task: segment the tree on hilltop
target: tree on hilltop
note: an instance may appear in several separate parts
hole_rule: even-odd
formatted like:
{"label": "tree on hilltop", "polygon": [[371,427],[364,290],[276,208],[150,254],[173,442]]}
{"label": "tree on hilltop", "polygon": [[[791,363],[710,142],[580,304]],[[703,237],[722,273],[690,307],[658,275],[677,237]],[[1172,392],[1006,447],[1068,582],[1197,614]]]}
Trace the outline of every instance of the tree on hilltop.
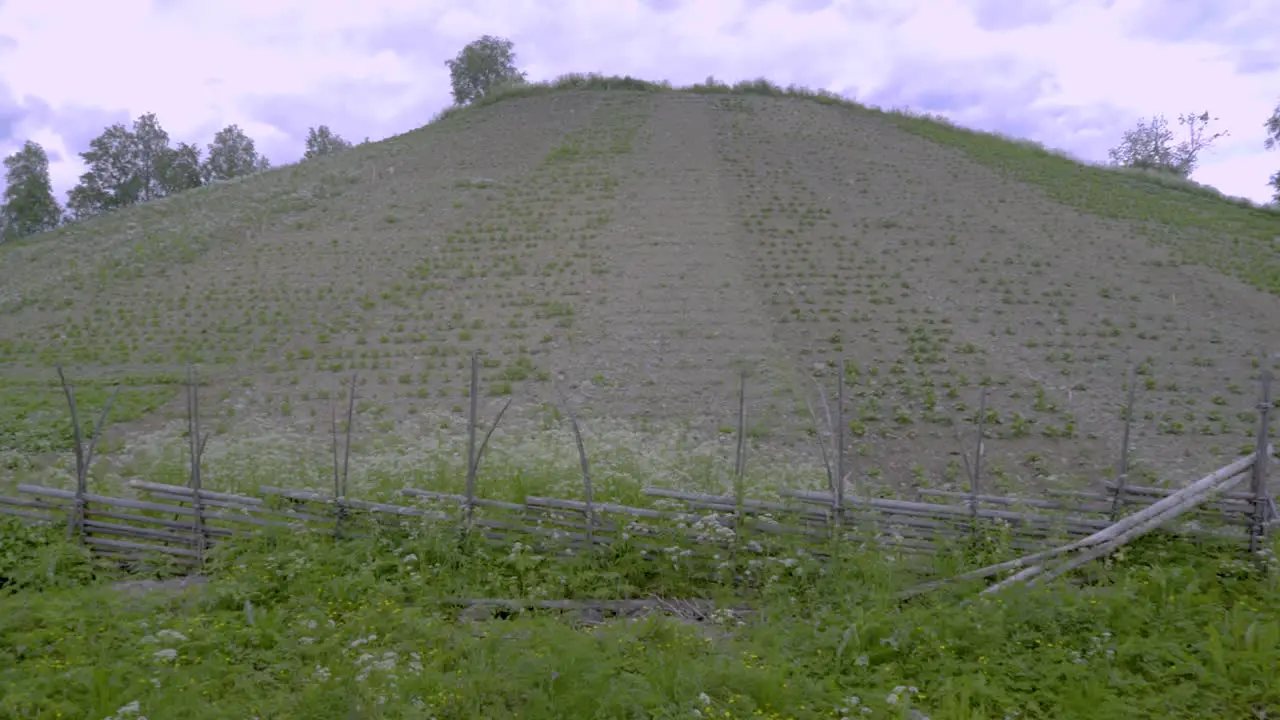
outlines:
{"label": "tree on hilltop", "polygon": [[317,128],[309,128],[304,155],[304,160],[331,154],[352,147],[351,143],[331,131],[327,125],[321,125]]}
{"label": "tree on hilltop", "polygon": [[485,35],[464,47],[455,58],[444,62],[450,71],[453,97],[456,105],[466,105],[480,99],[503,85],[525,83],[526,75],[515,66],[514,44],[508,39]]}
{"label": "tree on hilltop", "polygon": [[1163,115],[1154,116],[1150,121],[1141,121],[1132,129],[1125,132],[1119,145],[1108,152],[1112,163],[1124,167],[1147,169],[1170,173],[1183,178],[1189,177],[1198,164],[1199,156],[1217,140],[1228,135],[1227,131],[1208,134],[1208,124],[1214,120],[1207,111],[1199,114],[1189,113],[1178,116],[1178,124],[1187,128],[1187,139],[1175,145],[1174,134]]}
{"label": "tree on hilltop", "polygon": [[194,144],[179,143],[175,148],[166,148],[158,163],[158,177],[165,194],[170,195],[199,187],[203,184],[201,156],[201,149]]}
{"label": "tree on hilltop", "polygon": [[107,127],[102,134],[91,141],[89,149],[79,154],[89,168],[80,178],[79,182],[68,194],[68,208],[78,220],[137,203],[141,194],[143,177],[140,166],[140,151],[135,136],[120,122]]}
{"label": "tree on hilltop", "polygon": [[202,175],[206,182],[225,180],[248,175],[270,169],[270,163],[268,159],[257,152],[254,141],[246,135],[238,125],[232,124],[217,132],[212,143],[208,145],[208,155],[202,166]]}
{"label": "tree on hilltop", "polygon": [[[1278,103],[1271,116],[1263,123],[1267,134],[1263,145],[1268,150],[1280,148],[1280,103]],[[1274,190],[1274,201],[1280,205],[1280,171],[1277,171],[1270,179],[1270,183]]]}
{"label": "tree on hilltop", "polygon": [[6,186],[0,206],[0,241],[15,239],[54,229],[62,220],[62,210],[53,193],[50,177],[48,156],[43,147],[36,142],[27,140],[22,149],[4,159]]}
{"label": "tree on hilltop", "polygon": [[135,147],[138,195],[137,200],[143,202],[149,201],[167,195],[161,179],[161,166],[165,157],[170,150],[168,133],[161,127],[154,113],[145,113],[136,120],[130,133]]}
{"label": "tree on hilltop", "polygon": [[144,113],[133,122],[131,129],[120,123],[114,124],[91,142],[89,150],[79,154],[89,168],[69,194],[68,207],[76,218],[90,217],[110,210],[156,199],[190,188],[190,182],[175,174],[175,168],[184,156],[186,144],[181,144],[177,150],[170,147],[170,137],[160,124],[154,113]]}

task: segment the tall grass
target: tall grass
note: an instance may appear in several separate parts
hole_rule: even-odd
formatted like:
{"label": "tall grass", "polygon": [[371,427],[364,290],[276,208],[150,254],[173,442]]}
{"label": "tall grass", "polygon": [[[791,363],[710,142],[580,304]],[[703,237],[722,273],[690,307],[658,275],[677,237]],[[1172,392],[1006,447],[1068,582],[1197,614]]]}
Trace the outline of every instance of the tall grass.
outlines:
{"label": "tall grass", "polygon": [[[5,523],[0,543],[0,713],[1,717],[306,718],[690,718],[1208,718],[1268,717],[1280,711],[1280,594],[1275,577],[1232,555],[1153,536],[1090,572],[1085,582],[974,600],[973,585],[901,604],[895,593],[912,580],[905,563],[879,553],[849,552],[822,567],[803,554],[739,565],[740,584],[700,577],[675,551],[662,563],[646,562],[627,549],[596,556],[556,557],[537,554],[519,543],[502,547],[457,544],[456,536],[413,527],[338,542],[326,536],[262,534],[222,546],[214,553],[207,586],[176,595],[123,593],[110,587],[114,575],[65,542],[59,533]],[[653,617],[580,628],[559,617],[527,611],[504,619],[468,620],[438,600],[453,597],[641,597],[653,593],[676,597],[698,595],[752,605],[755,615],[719,613],[709,621]],[[972,550],[937,560],[948,571],[982,560]]]}

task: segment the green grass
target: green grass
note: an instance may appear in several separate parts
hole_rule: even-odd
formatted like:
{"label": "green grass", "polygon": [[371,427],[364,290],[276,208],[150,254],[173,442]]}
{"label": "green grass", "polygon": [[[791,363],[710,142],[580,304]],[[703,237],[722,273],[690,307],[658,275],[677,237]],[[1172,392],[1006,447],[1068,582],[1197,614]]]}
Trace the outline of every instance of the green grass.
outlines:
{"label": "green grass", "polygon": [[1169,246],[1184,262],[1197,263],[1236,277],[1260,289],[1280,295],[1280,258],[1273,240],[1280,234],[1280,214],[1270,208],[1260,208],[1244,199],[1226,197],[1213,188],[1162,173],[1086,165],[1039,145],[994,134],[964,129],[938,119],[893,112],[889,116],[898,127],[935,142],[959,148],[976,161],[1003,172],[1017,180],[1038,186],[1057,202],[1098,216],[1153,224],[1148,230],[1152,238]]}
{"label": "green grass", "polygon": [[[73,428],[64,392],[56,380],[45,382],[0,378],[0,452],[37,453],[71,450],[74,446]],[[151,377],[130,377],[109,381],[98,379],[73,383],[81,427],[87,439],[92,435],[103,410],[118,381],[120,389],[107,420],[107,426],[138,420],[168,402],[177,393],[178,378],[165,376]]]}
{"label": "green grass", "polygon": [[[901,604],[893,598],[908,578],[879,554],[850,555],[824,572],[801,556],[791,567],[768,561],[747,589],[701,580],[674,563],[646,564],[630,553],[556,560],[508,548],[459,547],[453,539],[414,529],[339,542],[325,536],[261,535],[219,549],[212,562],[209,586],[191,596],[125,596],[106,585],[112,577],[52,531],[5,524],[0,539],[0,664],[0,716],[32,718],[110,717],[132,703],[151,718],[589,718],[1091,718],[1244,718],[1280,711],[1280,687],[1272,681],[1280,659],[1280,594],[1275,581],[1233,555],[1149,537],[1109,565],[1092,567],[1089,585],[1063,584],[960,604],[978,588],[970,586]],[[656,618],[578,629],[554,616],[525,612],[506,619],[466,622],[433,600],[450,597],[617,597],[624,594],[737,598],[767,613],[768,621],[694,623]],[[939,561],[954,571],[959,555]]]}

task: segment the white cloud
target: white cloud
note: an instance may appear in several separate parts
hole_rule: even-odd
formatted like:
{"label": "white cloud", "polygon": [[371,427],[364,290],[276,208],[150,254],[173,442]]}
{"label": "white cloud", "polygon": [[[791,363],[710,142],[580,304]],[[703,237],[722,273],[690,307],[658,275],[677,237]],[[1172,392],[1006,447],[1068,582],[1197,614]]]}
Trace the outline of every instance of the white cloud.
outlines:
{"label": "white cloud", "polygon": [[[301,155],[299,127],[326,122],[351,138],[379,137],[417,127],[450,101],[444,60],[482,32],[512,37],[521,63],[535,80],[573,71],[617,72],[687,84],[712,74],[730,80],[760,76],[873,97],[915,97],[940,87],[929,70],[948,78],[946,89],[973,102],[951,112],[962,121],[1032,133],[1036,140],[1099,160],[1114,137],[1099,137],[1101,117],[1117,132],[1143,116],[1209,109],[1232,134],[1205,162],[1195,177],[1232,194],[1268,200],[1267,177],[1280,166],[1280,154],[1262,151],[1262,124],[1280,97],[1280,67],[1245,73],[1240,68],[1261,58],[1280,57],[1280,34],[1257,31],[1280,14],[1280,0],[1113,0],[872,0],[764,2],[760,0],[610,0],[479,0],[471,3],[404,0],[226,0],[222,2],[119,0],[98,3],[40,0],[8,0],[0,5],[0,34],[13,38],[0,49],[0,113],[5,93],[41,98],[53,110],[42,126],[18,128],[68,159],[54,164],[55,184],[64,192],[81,171],[65,133],[57,138],[58,118],[89,107],[131,118],[152,110],[175,139],[207,143],[217,128],[237,122],[280,162]],[[8,153],[22,138],[0,139],[0,151]],[[1065,108],[1074,110],[1056,122],[1047,113]],[[965,78],[955,68],[982,69]]]}

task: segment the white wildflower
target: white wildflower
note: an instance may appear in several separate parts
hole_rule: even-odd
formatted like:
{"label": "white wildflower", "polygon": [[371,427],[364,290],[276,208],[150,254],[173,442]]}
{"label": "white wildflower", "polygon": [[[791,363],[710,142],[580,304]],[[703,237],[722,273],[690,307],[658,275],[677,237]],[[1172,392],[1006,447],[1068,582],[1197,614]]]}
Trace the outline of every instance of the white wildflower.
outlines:
{"label": "white wildflower", "polygon": [[348,646],[349,649],[353,649],[377,640],[377,634],[372,634],[366,637],[358,638],[350,643]]}
{"label": "white wildflower", "polygon": [[165,648],[156,651],[153,655],[154,659],[165,660],[172,660],[176,659],[178,655],[178,650],[171,648]]}

